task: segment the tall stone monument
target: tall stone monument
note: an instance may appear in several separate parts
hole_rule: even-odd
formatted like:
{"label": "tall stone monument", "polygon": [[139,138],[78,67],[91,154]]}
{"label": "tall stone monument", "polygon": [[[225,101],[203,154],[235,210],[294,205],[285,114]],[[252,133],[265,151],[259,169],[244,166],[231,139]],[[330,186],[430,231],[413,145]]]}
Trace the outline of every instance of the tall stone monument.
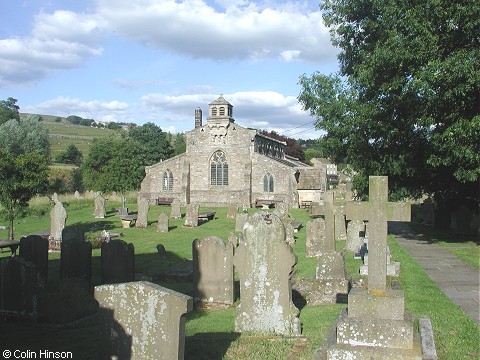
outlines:
{"label": "tall stone monument", "polygon": [[353,288],[348,296],[348,313],[342,312],[336,324],[336,336],[332,344],[317,352],[316,359],[324,358],[325,350],[327,359],[375,358],[382,359],[421,359],[421,349],[419,337],[415,335],[413,324],[414,320],[412,316],[404,312],[404,298],[403,291],[386,288],[386,269],[387,221],[410,221],[410,203],[394,203],[388,202],[388,178],[384,176],[370,176],[369,181],[369,202],[349,202],[346,206],[346,213],[347,219],[360,219],[369,222],[369,243],[370,255],[368,279],[368,288]]}
{"label": "tall stone monument", "polygon": [[238,245],[234,258],[234,264],[240,279],[240,294],[241,300],[237,310],[235,325],[236,331],[242,332],[269,333],[281,335],[299,335],[301,331],[300,321],[298,317],[299,312],[292,301],[291,275],[297,260],[292,248],[286,243],[286,237],[284,227],[280,218],[268,212],[258,212],[249,216],[243,230],[244,240]]}
{"label": "tall stone monument", "polygon": [[95,218],[105,218],[106,213],[105,208],[106,198],[100,193],[102,192],[97,192],[95,193],[94,204],[94,214]]}
{"label": "tall stone monument", "polygon": [[149,203],[148,199],[140,194],[138,194],[137,201],[137,208],[138,212],[137,217],[135,224],[136,229],[137,228],[147,228],[148,226],[148,219]]}
{"label": "tall stone monument", "polygon": [[67,213],[62,203],[59,199],[57,193],[54,193],[52,197],[53,203],[54,201],[54,206],[51,211],[50,214],[51,227],[50,228],[50,242],[57,243],[59,244],[62,240],[62,232],[65,227],[67,217]]}
{"label": "tall stone monument", "polygon": [[189,227],[196,227],[198,226],[199,206],[198,204],[187,204],[186,209],[186,213],[184,226]]}

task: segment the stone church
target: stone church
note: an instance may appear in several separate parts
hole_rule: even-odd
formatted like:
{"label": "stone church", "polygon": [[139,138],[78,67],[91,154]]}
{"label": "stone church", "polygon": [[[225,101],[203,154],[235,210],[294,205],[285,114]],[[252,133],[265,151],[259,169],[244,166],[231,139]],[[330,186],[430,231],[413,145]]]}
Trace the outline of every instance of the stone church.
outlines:
{"label": "stone church", "polygon": [[306,206],[310,201],[319,201],[321,192],[325,190],[326,176],[322,168],[309,166],[285,154],[286,143],[263,135],[257,130],[243,127],[235,123],[233,116],[233,106],[221,96],[209,105],[207,121],[203,124],[202,111],[199,107],[195,111],[195,128],[185,134],[187,152],[145,168],[146,175],[141,184],[140,196],[147,198],[153,205],[157,199],[167,200],[177,198],[182,204],[195,203],[205,206],[226,206],[230,204],[247,207],[263,204],[273,205],[278,202],[284,202],[290,207]]}

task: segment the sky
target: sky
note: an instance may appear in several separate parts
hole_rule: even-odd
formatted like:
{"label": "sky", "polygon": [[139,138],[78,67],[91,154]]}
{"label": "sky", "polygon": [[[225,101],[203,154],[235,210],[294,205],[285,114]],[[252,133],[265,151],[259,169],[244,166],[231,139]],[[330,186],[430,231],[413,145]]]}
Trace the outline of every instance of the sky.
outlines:
{"label": "sky", "polygon": [[298,83],[302,74],[310,75],[317,71],[326,75],[338,71],[337,56],[338,50],[331,45],[329,32],[323,23],[318,0],[295,1],[273,0],[258,1],[234,0],[18,0],[0,2],[0,100],[15,97],[21,112],[65,117],[71,115],[102,121],[132,122],[140,125],[151,121],[171,134],[194,129],[194,109],[200,107],[203,111],[205,125],[208,105],[221,94],[232,104],[234,121],[241,126],[277,132],[291,138],[316,139],[323,134],[314,128],[315,119],[296,101],[301,89]]}

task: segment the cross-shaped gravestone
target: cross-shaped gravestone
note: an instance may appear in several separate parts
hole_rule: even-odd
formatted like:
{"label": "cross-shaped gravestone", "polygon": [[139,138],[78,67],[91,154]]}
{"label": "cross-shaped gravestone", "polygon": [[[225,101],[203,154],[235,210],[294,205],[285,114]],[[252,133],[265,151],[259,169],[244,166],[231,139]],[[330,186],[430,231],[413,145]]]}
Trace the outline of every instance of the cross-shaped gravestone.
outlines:
{"label": "cross-shaped gravestone", "polygon": [[324,194],[324,204],[318,207],[319,212],[316,214],[323,215],[325,219],[325,247],[323,251],[335,251],[335,245],[334,230],[335,226],[334,221],[334,195],[333,191],[326,191]]}
{"label": "cross-shaped gravestone", "polygon": [[399,202],[398,203],[388,202],[388,176],[369,176],[369,202],[348,202],[346,205],[346,214],[347,220],[363,220],[369,222],[369,240],[368,249],[369,253],[368,276],[368,288],[370,291],[375,290],[386,291],[387,251],[387,221],[410,221],[411,217],[411,204]]}

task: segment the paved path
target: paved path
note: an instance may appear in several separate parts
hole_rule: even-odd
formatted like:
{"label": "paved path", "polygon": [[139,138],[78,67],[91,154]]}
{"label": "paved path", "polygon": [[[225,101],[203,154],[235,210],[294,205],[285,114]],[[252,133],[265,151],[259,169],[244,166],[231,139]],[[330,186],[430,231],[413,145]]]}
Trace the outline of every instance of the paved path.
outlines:
{"label": "paved path", "polygon": [[408,223],[400,222],[389,222],[389,233],[393,234],[397,240],[424,269],[430,277],[443,291],[450,299],[462,308],[467,315],[475,321],[480,324],[480,292],[479,288],[480,278],[479,271],[461,261],[449,252],[446,248],[430,242],[413,232]]}

